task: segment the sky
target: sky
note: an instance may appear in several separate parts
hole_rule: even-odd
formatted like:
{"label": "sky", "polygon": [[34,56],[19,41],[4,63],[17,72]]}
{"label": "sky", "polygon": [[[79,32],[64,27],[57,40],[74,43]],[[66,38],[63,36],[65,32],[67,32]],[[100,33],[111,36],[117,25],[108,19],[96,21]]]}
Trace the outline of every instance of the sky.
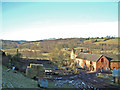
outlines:
{"label": "sky", "polygon": [[118,36],[118,3],[116,2],[3,2],[2,5],[2,33],[0,33],[1,39],[8,40],[26,40],[30,41],[37,40],[52,38],[66,38],[79,37],[77,38],[84,37],[103,37],[108,35],[113,36]]}

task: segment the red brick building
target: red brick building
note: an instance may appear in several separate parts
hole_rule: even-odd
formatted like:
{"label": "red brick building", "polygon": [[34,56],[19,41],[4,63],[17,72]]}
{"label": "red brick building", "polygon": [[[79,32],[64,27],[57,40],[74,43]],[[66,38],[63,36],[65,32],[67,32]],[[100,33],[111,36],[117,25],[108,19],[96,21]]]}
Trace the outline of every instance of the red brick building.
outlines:
{"label": "red brick building", "polygon": [[110,61],[103,55],[96,54],[82,53],[84,54],[80,54],[76,57],[76,61],[79,61],[79,65],[83,68],[85,67],[90,68],[88,69],[94,71],[101,70],[109,70],[110,68]]}
{"label": "red brick building", "polygon": [[103,55],[97,60],[96,65],[96,70],[109,70],[110,68],[110,60]]}
{"label": "red brick building", "polygon": [[111,65],[110,63],[111,69],[116,69],[120,68],[120,61],[113,61],[115,60],[111,61]]}
{"label": "red brick building", "polygon": [[118,55],[110,54],[106,54],[107,57],[110,61],[110,69],[113,70],[115,68],[116,69],[120,68],[120,56]]}
{"label": "red brick building", "polygon": [[77,57],[73,56],[76,54],[74,53],[72,53],[72,57],[76,58],[73,60],[75,60],[75,63],[76,61],[79,65],[80,66],[83,68],[89,68],[89,70],[96,71],[104,70],[108,70],[116,68],[116,69],[120,68],[120,60],[119,60],[117,55],[112,55],[114,54],[110,55],[103,55],[97,54],[83,53],[79,53],[81,54],[77,55]]}

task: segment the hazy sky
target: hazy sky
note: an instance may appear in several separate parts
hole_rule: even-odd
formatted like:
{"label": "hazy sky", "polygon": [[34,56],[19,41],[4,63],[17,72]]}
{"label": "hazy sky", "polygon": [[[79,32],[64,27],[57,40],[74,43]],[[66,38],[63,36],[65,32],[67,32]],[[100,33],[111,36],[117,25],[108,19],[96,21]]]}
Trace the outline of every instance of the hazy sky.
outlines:
{"label": "hazy sky", "polygon": [[117,36],[118,36],[118,3],[116,2],[3,2],[2,5],[2,39],[13,40],[37,40],[51,38],[61,38],[80,37],[100,37],[108,35]]}

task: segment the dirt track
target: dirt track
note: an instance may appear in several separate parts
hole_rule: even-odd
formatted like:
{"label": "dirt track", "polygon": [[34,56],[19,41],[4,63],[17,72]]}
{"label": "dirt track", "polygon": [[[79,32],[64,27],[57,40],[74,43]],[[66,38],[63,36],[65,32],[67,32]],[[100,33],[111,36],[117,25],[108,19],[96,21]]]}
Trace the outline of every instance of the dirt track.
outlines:
{"label": "dirt track", "polygon": [[116,86],[112,84],[110,84],[111,81],[107,79],[103,78],[105,79],[96,76],[96,73],[88,73],[82,72],[78,75],[74,75],[68,76],[70,75],[56,77],[54,78],[54,82],[55,82],[57,86],[61,86],[67,83],[67,84],[71,84],[72,85],[76,88],[120,88],[119,86]]}

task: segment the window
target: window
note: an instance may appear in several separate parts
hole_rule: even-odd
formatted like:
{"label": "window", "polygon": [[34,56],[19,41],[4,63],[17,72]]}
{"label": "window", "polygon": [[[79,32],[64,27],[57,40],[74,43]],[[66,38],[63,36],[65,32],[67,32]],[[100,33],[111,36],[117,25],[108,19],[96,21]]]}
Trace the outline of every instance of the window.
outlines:
{"label": "window", "polygon": [[102,64],[104,62],[104,58],[102,58],[101,60]]}
{"label": "window", "polygon": [[92,60],[91,62],[90,60],[90,64],[93,64]]}

